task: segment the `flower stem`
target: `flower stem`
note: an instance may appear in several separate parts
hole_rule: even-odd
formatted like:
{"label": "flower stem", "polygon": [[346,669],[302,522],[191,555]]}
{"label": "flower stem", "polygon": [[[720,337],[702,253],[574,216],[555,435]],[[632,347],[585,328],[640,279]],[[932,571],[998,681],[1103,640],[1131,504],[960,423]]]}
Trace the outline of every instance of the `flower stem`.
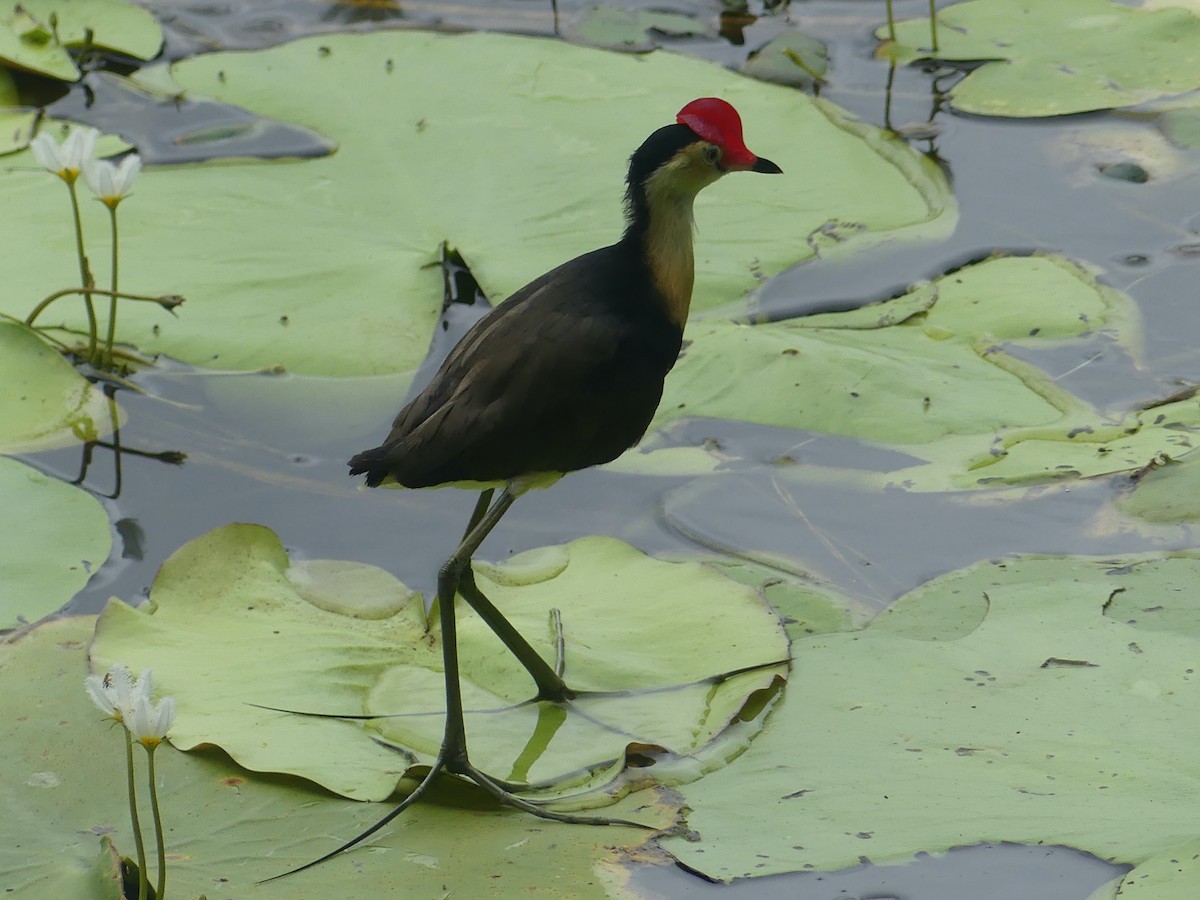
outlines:
{"label": "flower stem", "polygon": [[151,805],[156,838],[158,862],[156,890],[156,900],[163,900],[165,892],[166,866],[165,857],[165,844],[157,792],[155,762],[155,752],[157,745],[147,747]]}
{"label": "flower stem", "polygon": [[118,239],[117,204],[113,203],[108,206],[110,217],[112,243],[111,254],[111,290],[108,327],[104,359],[104,369],[113,370],[113,347],[115,340],[116,321],[117,315],[118,273]]}
{"label": "flower stem", "polygon": [[95,363],[97,354],[98,332],[95,310],[91,294],[88,289],[92,287],[92,280],[84,249],[82,225],[75,180],[67,180],[67,184],[71,198],[76,241],[77,254],[80,267],[81,285],[84,289],[85,304],[88,318],[88,362]]}
{"label": "flower stem", "polygon": [[127,774],[127,779],[131,821],[137,853],[139,872],[139,900],[147,900],[149,888],[149,882],[146,870],[146,858],[137,809],[132,735],[125,727]]}

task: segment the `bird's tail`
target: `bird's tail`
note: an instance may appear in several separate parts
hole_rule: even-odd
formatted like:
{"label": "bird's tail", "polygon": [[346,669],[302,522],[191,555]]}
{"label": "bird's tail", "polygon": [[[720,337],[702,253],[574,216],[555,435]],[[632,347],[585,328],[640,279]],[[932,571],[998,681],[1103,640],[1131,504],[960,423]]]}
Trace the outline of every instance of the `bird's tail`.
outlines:
{"label": "bird's tail", "polygon": [[385,448],[381,446],[357,454],[348,461],[351,476],[366,474],[366,485],[370,487],[378,487],[390,473],[390,468],[386,461],[386,453]]}

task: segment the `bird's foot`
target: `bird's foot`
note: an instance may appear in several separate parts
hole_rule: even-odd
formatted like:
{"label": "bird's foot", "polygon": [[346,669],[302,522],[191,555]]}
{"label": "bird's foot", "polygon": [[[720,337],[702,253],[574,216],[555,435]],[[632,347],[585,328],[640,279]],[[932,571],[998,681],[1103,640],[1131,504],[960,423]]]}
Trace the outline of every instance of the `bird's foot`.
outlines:
{"label": "bird's foot", "polygon": [[303,871],[327,861],[361,843],[384,827],[421,799],[431,788],[439,776],[446,775],[469,779],[500,803],[523,811],[540,818],[570,824],[602,826],[618,825],[656,831],[655,826],[621,818],[562,812],[549,808],[548,804],[556,802],[552,799],[528,798],[520,796],[516,785],[491,777],[471,763],[464,747],[444,747],[417,786],[398,805],[370,827],[323,856],[303,865],[260,882],[266,883]]}
{"label": "bird's foot", "polygon": [[[654,830],[653,826],[622,818],[562,812],[549,807],[556,799],[521,797],[518,786],[493,777],[474,766],[464,752],[441,761],[441,768],[446,772],[472,781],[499,802],[541,818],[569,824],[594,825],[619,825]],[[426,780],[434,776],[432,768]]]}

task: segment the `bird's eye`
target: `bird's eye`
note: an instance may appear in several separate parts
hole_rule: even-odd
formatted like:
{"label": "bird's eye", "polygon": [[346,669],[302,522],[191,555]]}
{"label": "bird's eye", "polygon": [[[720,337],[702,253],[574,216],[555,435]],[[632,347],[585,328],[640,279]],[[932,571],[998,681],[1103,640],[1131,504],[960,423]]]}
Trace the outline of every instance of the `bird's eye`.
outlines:
{"label": "bird's eye", "polygon": [[714,145],[709,145],[704,148],[703,154],[705,161],[711,165],[715,166],[719,163],[721,156],[720,149]]}

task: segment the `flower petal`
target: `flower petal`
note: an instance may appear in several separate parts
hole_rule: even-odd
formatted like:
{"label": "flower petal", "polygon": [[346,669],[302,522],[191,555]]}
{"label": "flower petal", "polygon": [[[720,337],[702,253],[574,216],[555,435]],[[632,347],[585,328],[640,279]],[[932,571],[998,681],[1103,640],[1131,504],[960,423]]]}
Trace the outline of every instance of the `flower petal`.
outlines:
{"label": "flower petal", "polygon": [[54,174],[58,174],[65,168],[61,159],[61,148],[57,141],[47,133],[41,132],[29,144],[38,163]]}

